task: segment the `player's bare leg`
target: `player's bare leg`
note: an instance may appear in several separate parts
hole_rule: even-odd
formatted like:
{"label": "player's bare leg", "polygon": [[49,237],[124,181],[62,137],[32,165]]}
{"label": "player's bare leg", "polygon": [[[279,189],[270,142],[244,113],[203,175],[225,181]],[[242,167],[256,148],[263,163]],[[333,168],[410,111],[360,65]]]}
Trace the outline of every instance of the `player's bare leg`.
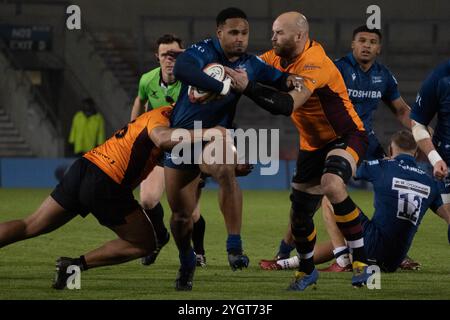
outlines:
{"label": "player's bare leg", "polygon": [[195,253],[191,245],[191,241],[193,224],[192,214],[197,204],[197,192],[199,180],[199,170],[184,170],[165,167],[166,190],[168,201],[172,211],[171,222],[171,230],[176,244],[179,251],[180,264],[181,264],[176,281],[176,290],[192,290],[192,283],[196,265],[196,258]]}
{"label": "player's bare leg", "polygon": [[150,265],[154,263],[160,251],[168,242],[170,238],[170,235],[164,223],[164,211],[160,201],[161,198],[165,189],[164,168],[160,166],[155,166],[153,170],[149,174],[146,179],[143,180],[140,185],[140,201],[145,213],[149,218],[153,225],[157,238],[157,245],[155,250],[141,259],[141,263],[144,265]]}
{"label": "player's bare leg", "polygon": [[[203,172],[210,175],[216,180],[219,185],[219,205],[224,218],[228,235],[227,244],[228,260],[232,270],[240,269],[248,267],[249,261],[248,257],[243,253],[241,237],[240,235],[242,222],[242,192],[237,181],[235,173],[236,168],[236,164],[227,164],[225,158],[221,159],[216,158],[215,164],[211,159],[205,158],[204,162],[200,167]],[[227,152],[231,152],[235,162],[236,157],[231,144],[224,140],[223,145],[224,155],[226,156]]]}
{"label": "player's bare leg", "polygon": [[156,239],[153,227],[151,223],[140,208],[125,217],[126,224],[110,227],[108,227],[118,235],[118,239],[113,240],[106,243],[102,246],[85,254],[84,257],[88,268],[92,268],[102,266],[123,263],[143,256],[148,254],[154,250],[156,246]]}
{"label": "player's bare leg", "polygon": [[2,223],[0,223],[0,248],[13,243],[48,233],[62,226],[75,217],[75,215],[68,212],[61,206],[50,196],[48,196],[34,213],[23,219],[14,220]]}
{"label": "player's bare leg", "polygon": [[65,289],[69,275],[68,268],[74,265],[79,267],[82,272],[92,268],[123,263],[133,260],[148,254],[154,250],[156,246],[156,238],[153,227],[141,208],[139,208],[126,216],[124,224],[117,226],[108,227],[117,234],[118,239],[112,240],[97,248],[77,258],[59,257],[56,262],[56,276],[53,284],[53,288],[58,289]]}
{"label": "player's bare leg", "polygon": [[319,271],[340,272],[347,271],[351,270],[351,262],[348,248],[346,244],[345,239],[337,226],[332,205],[326,196],[322,201],[322,214],[326,229],[331,241],[333,248],[333,254],[337,261],[328,267]]}
{"label": "player's bare leg", "polygon": [[348,194],[346,188],[346,181],[356,173],[356,161],[350,153],[342,149],[334,149],[328,153],[325,165],[325,172],[322,176],[321,181],[321,187],[324,193],[328,198],[333,207],[334,214],[337,225],[339,229],[345,238],[353,256],[353,272],[352,285],[357,286],[364,285],[368,278],[366,260],[366,256],[364,246],[363,232],[360,220],[360,214],[359,210]]}

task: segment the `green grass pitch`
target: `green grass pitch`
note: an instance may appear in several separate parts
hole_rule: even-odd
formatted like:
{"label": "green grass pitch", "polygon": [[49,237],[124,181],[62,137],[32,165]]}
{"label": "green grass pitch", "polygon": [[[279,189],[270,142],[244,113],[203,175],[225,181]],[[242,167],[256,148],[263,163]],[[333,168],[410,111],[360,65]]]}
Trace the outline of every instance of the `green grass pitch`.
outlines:
{"label": "green grass pitch", "polygon": [[[138,260],[121,265],[93,269],[81,275],[81,290],[56,291],[50,288],[54,273],[54,260],[60,256],[78,256],[115,237],[112,232],[98,224],[95,218],[90,215],[85,219],[78,217],[57,231],[37,238],[8,246],[0,250],[0,299],[197,299],[281,299],[286,300],[327,299],[450,299],[450,252],[446,234],[447,227],[444,222],[429,211],[424,219],[409,254],[422,263],[422,270],[381,275],[381,290],[355,289],[350,286],[350,273],[338,274],[321,274],[316,290],[309,290],[301,293],[285,291],[293,275],[293,271],[261,271],[258,266],[258,260],[272,257],[287,226],[289,204],[288,191],[244,191],[244,216],[242,233],[244,248],[250,259],[250,266],[247,270],[233,272],[229,269],[225,248],[226,235],[223,219],[218,208],[216,191],[204,191],[201,201],[201,211],[206,221],[206,235],[205,244],[208,268],[196,270],[193,292],[175,292],[174,281],[179,264],[177,251],[173,240],[164,248],[155,264],[149,267],[142,266]],[[50,191],[45,189],[0,189],[0,221],[21,218],[33,212]],[[356,191],[351,193],[355,201],[369,216],[372,212],[372,193]],[[321,214],[317,214],[315,219],[318,230],[318,242],[327,238],[323,226]],[[170,216],[167,203],[163,200],[166,222]]]}

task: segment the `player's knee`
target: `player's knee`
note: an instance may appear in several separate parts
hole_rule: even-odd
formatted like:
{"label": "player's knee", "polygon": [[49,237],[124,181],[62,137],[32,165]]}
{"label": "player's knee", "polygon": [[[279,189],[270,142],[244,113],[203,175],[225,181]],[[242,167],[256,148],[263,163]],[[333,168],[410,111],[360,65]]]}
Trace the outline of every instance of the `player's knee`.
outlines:
{"label": "player's knee", "polygon": [[331,193],[337,188],[342,188],[342,184],[346,185],[352,176],[352,169],[351,165],[349,161],[343,157],[335,155],[331,155],[326,159],[322,177],[321,182],[321,186],[324,193],[327,194]]}
{"label": "player's knee", "polygon": [[235,166],[233,165],[228,165],[222,164],[224,165],[215,165],[215,167],[212,174],[213,178],[220,184],[226,184],[231,182],[234,181],[235,177]]}
{"label": "player's knee", "polygon": [[144,209],[152,209],[159,203],[160,199],[156,197],[144,197],[146,198],[141,197],[141,204]]}
{"label": "player's knee", "polygon": [[182,211],[178,211],[176,212],[172,212],[171,220],[171,224],[182,225],[184,225],[189,224],[192,220],[192,212]]}
{"label": "player's knee", "polygon": [[310,223],[312,223],[312,218],[320,205],[322,197],[322,195],[317,195],[306,193],[292,188],[292,192],[290,196],[291,202],[291,226],[293,234],[298,231],[296,227],[306,226]]}
{"label": "player's knee", "polygon": [[291,207],[293,212],[304,212],[309,215],[313,216],[320,204],[323,196],[321,195],[310,194],[293,188],[290,197],[291,203]]}
{"label": "player's knee", "polygon": [[343,190],[345,190],[345,185],[342,180],[341,178],[336,175],[332,174],[325,174],[322,176],[321,183],[321,188],[324,194],[325,195],[331,199],[333,199],[335,195],[339,193]]}
{"label": "player's knee", "polygon": [[160,191],[155,189],[155,190],[148,188],[141,188],[140,193],[140,202],[144,209],[151,209],[155,207],[159,202],[162,195],[162,192],[158,192]]}

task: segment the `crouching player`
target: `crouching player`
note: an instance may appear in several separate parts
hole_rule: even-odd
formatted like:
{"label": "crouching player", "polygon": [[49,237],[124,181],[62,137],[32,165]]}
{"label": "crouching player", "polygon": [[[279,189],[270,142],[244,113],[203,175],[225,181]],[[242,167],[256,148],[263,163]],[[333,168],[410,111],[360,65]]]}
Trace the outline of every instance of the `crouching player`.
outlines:
{"label": "crouching player", "polygon": [[[360,212],[363,230],[365,247],[368,260],[371,264],[377,264],[384,272],[395,272],[405,257],[411,245],[422,219],[429,207],[450,225],[450,213],[445,203],[446,199],[443,193],[445,189],[444,183],[433,179],[423,170],[419,169],[414,158],[417,149],[417,145],[412,134],[408,131],[401,131],[393,135],[390,147],[391,159],[369,161],[363,162],[357,172],[356,178],[373,182],[375,197],[374,202],[375,212],[371,220]],[[333,247],[330,241],[316,245],[315,253],[315,263],[323,263],[333,258]],[[274,270],[296,268],[299,262],[298,257],[276,261],[276,264],[271,264]],[[343,236],[338,232],[333,236],[338,237],[344,242]],[[336,256],[338,263],[341,256]],[[330,233],[334,230],[326,230]]]}
{"label": "crouching player", "polygon": [[[66,270],[72,265],[78,266],[82,272],[97,267],[123,263],[149,254],[155,250],[156,239],[153,226],[134,197],[132,191],[149,173],[157,163],[163,149],[170,149],[180,141],[171,141],[172,129],[168,129],[171,107],[163,107],[142,115],[117,132],[103,144],[86,153],[83,157],[75,161],[62,180],[34,213],[23,219],[0,223],[0,247],[51,232],[62,226],[74,218],[78,214],[84,217],[90,212],[96,217],[100,224],[110,229],[117,235],[117,239],[111,240],[102,246],[76,258],[61,257],[56,260],[56,275],[53,285],[54,289],[65,289],[69,275]],[[192,138],[190,142],[194,142],[193,129],[190,133]]]}

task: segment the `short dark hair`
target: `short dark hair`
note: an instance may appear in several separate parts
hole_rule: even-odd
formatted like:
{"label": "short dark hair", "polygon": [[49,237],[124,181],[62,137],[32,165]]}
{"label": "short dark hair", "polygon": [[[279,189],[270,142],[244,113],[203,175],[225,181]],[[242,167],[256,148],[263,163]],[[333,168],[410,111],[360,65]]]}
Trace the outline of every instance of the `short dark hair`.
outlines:
{"label": "short dark hair", "polygon": [[220,11],[216,18],[216,21],[217,27],[224,25],[227,19],[236,18],[241,18],[245,20],[248,20],[246,15],[245,12],[238,8],[233,7],[229,7]]}
{"label": "short dark hair", "polygon": [[362,25],[353,30],[353,39],[355,39],[356,34],[360,33],[361,32],[366,32],[373,33],[378,35],[381,42],[382,36],[380,29],[375,29],[377,28],[371,29],[370,29],[366,26],[368,25]]}
{"label": "short dark hair", "polygon": [[163,35],[157,39],[157,45],[156,49],[157,51],[161,43],[162,44],[170,44],[174,42],[177,42],[180,48],[183,48],[182,39],[173,34],[165,34]]}
{"label": "short dark hair", "polygon": [[93,108],[95,108],[95,102],[92,98],[88,97],[89,98],[84,98],[82,101],[82,105],[86,107]]}
{"label": "short dark hair", "polygon": [[402,130],[393,134],[391,138],[391,141],[395,143],[395,145],[399,147],[401,149],[407,151],[415,151],[417,148],[417,144],[412,133],[410,131],[406,130]]}

